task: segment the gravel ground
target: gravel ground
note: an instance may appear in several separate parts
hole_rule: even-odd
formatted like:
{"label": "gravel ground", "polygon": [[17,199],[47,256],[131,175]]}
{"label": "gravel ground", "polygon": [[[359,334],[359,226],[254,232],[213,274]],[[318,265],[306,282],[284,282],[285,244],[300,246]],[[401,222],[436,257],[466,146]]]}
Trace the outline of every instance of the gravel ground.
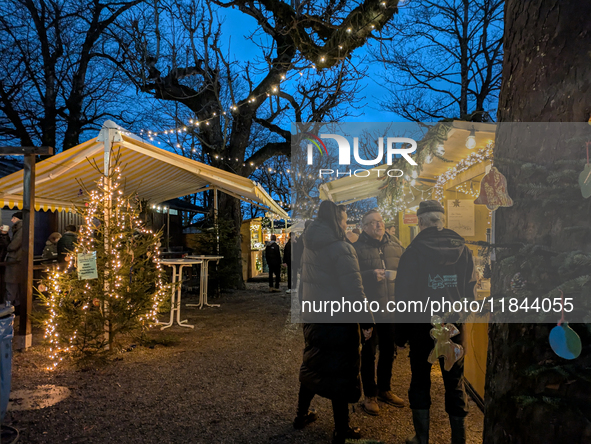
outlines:
{"label": "gravel ground", "polygon": [[[212,302],[221,303],[221,308],[182,308],[182,314],[196,329],[175,327],[151,333],[152,337],[163,344],[152,349],[139,346],[119,355],[107,366],[82,372],[65,363],[52,373],[43,369],[47,363],[43,346],[37,345],[25,352],[14,352],[12,390],[34,390],[41,386],[52,385],[70,389],[69,397],[52,406],[33,410],[9,411],[4,423],[20,429],[22,443],[126,443],[330,443],[333,426],[330,401],[316,397],[312,405],[321,417],[302,431],[295,431],[291,425],[294,417],[303,344],[301,326],[290,322],[290,298],[283,293],[266,293],[266,284],[248,284],[248,290],[223,295]],[[401,410],[381,403],[380,417],[370,417],[356,405],[352,406],[351,423],[361,427],[364,438],[376,439],[388,444],[401,443],[412,432],[411,413],[408,407]],[[434,366],[432,377],[431,444],[448,444],[450,440],[449,422],[443,408],[444,390],[439,370]],[[401,352],[394,365],[393,390],[406,400],[410,377],[409,361],[406,352]],[[481,443],[483,415],[472,402],[467,423],[469,443]],[[13,397],[13,403],[23,403]]]}

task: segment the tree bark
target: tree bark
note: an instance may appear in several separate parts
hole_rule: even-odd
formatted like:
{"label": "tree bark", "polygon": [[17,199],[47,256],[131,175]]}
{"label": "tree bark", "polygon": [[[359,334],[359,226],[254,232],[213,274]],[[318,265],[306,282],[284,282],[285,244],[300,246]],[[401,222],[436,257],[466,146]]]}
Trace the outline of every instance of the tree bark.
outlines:
{"label": "tree bark", "polygon": [[[548,341],[549,332],[557,324],[491,324],[489,328],[489,348],[486,377],[484,443],[522,444],[531,443],[591,443],[591,335],[587,324],[570,325],[581,337],[583,348],[581,357],[569,362],[553,354]],[[591,3],[538,0],[531,1],[509,0],[505,4],[505,26],[503,80],[499,102],[498,122],[587,122],[591,112],[591,34],[588,20],[591,15]],[[540,133],[537,144],[532,142],[524,123],[518,130],[505,131],[499,126],[495,149],[495,164],[507,179],[509,194],[515,202],[514,207],[498,209],[495,216],[496,244],[538,245],[561,254],[579,250],[589,254],[591,250],[591,236],[574,234],[568,228],[589,225],[589,202],[583,200],[578,191],[579,204],[566,206],[559,202],[544,206],[529,194],[526,185],[532,183],[522,165],[536,164],[545,175],[557,171],[558,160],[582,161],[585,155],[584,144],[568,142],[566,135],[551,135],[550,124],[536,128]],[[492,295],[507,292],[507,282],[513,277],[506,274],[500,260],[512,254],[507,250],[501,250],[493,269]],[[560,275],[556,272],[542,277],[546,292],[562,284]],[[573,177],[567,184],[577,191],[577,177]]]}

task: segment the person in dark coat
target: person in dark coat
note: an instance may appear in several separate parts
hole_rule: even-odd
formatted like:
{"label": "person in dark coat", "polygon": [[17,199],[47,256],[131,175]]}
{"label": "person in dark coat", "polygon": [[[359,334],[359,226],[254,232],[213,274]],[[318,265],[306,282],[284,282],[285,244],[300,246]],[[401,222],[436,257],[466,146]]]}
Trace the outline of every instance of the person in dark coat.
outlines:
{"label": "person in dark coat", "polygon": [[23,272],[22,255],[22,223],[23,213],[19,211],[13,214],[11,221],[13,224],[12,229],[13,233],[11,242],[7,247],[7,254],[5,260],[7,264],[5,268],[6,300],[6,304],[16,305],[20,305],[20,296],[22,289]]}
{"label": "person in dark coat", "polygon": [[59,240],[57,244],[57,251],[58,255],[57,259],[59,263],[64,264],[66,261],[66,256],[70,253],[75,251],[75,243],[77,243],[77,227],[74,225],[67,225],[65,228],[65,232]]}
{"label": "person in dark coat", "polygon": [[[445,299],[452,302],[466,299],[473,300],[476,280],[472,255],[463,238],[455,232],[444,228],[444,207],[434,199],[420,203],[417,213],[420,232],[411,243],[400,259],[396,281],[396,297],[398,301],[421,301]],[[411,382],[409,392],[409,398],[416,435],[407,440],[407,444],[427,444],[429,439],[430,385],[431,365],[428,361],[428,357],[434,346],[430,333],[432,327],[428,319],[417,319],[416,323],[401,325],[399,322],[396,339],[400,346],[408,340],[410,345]],[[445,388],[445,409],[449,416],[452,434],[452,444],[465,444],[465,430],[464,421],[468,411],[466,394],[463,380],[464,364],[463,357],[448,371],[444,369],[443,359],[439,360]],[[454,342],[461,343],[461,335],[452,338]],[[461,325],[456,325],[461,332]]]}
{"label": "person in dark coat", "polygon": [[292,234],[290,231],[288,240],[284,248],[283,261],[287,267],[287,275],[288,289],[285,293],[291,293],[292,283]]}
{"label": "person in dark coat", "polygon": [[[362,358],[361,373],[363,385],[364,399],[361,406],[367,413],[375,416],[379,414],[378,399],[388,404],[401,408],[405,405],[404,401],[392,392],[391,385],[393,363],[396,356],[395,329],[391,313],[383,312],[389,301],[394,301],[395,291],[394,278],[387,279],[385,274],[386,270],[397,271],[399,261],[404,249],[397,238],[391,236],[385,232],[385,225],[381,213],[375,209],[367,212],[362,219],[362,231],[357,241],[354,245],[358,256],[365,294],[369,301],[379,302],[380,310],[375,314],[376,322],[375,330],[370,340],[364,342],[362,350]],[[375,359],[379,346],[379,358],[377,368],[377,384]]]}
{"label": "person in dark coat", "polygon": [[42,254],[44,259],[50,260],[57,259],[58,254],[57,249],[57,245],[62,236],[59,232],[55,232],[51,234],[46,242],[46,245],[44,249]]}
{"label": "person in dark coat", "polygon": [[11,240],[9,235],[10,227],[7,225],[2,225],[0,228],[0,262],[3,262],[6,256],[7,252],[7,248]]}
{"label": "person in dark coat", "polygon": [[[316,412],[308,410],[315,394],[332,400],[335,427],[332,443],[341,444],[348,438],[356,439],[360,437],[359,429],[350,427],[348,404],[357,402],[361,394],[359,373],[360,363],[360,331],[358,323],[327,323],[327,314],[310,313],[305,307],[314,301],[345,300],[352,302],[365,300],[355,249],[345,239],[347,217],[344,207],[338,207],[330,201],[323,201],[320,206],[317,219],[306,229],[303,235],[304,249],[303,253],[301,283],[305,346],[299,379],[301,384],[298,401],[297,415],[294,421],[294,427],[298,429],[317,419]],[[369,329],[366,325],[364,333],[368,333]]]}
{"label": "person in dark coat", "polygon": [[[271,292],[275,291],[279,291],[281,268],[281,264],[282,264],[280,248],[276,241],[276,236],[271,234],[271,239],[270,243],[266,246],[265,251],[265,255],[268,266],[269,272],[269,289]],[[273,277],[275,274],[275,287],[273,287]]]}

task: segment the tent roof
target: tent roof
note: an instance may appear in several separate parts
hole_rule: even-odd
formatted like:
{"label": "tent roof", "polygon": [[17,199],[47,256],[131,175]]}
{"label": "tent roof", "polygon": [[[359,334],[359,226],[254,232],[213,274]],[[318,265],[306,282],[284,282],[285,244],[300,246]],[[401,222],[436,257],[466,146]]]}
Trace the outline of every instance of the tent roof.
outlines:
{"label": "tent roof", "polygon": [[[102,176],[105,145],[102,134],[106,130],[115,133],[112,146],[113,155],[119,153],[122,172],[122,185],[126,194],[138,193],[139,197],[153,203],[157,203],[194,193],[216,188],[223,192],[273,212],[284,218],[288,217],[287,213],[271,198],[261,185],[249,179],[184,157],[149,144],[110,121],[106,121],[99,136],[40,162],[36,164],[35,206],[37,210],[65,210],[83,202],[85,196],[80,192],[82,185],[90,191],[96,189],[96,181]],[[23,170],[0,179],[0,207],[5,206],[22,208],[23,182]]]}
{"label": "tent roof", "polygon": [[[447,134],[447,139],[444,144],[445,153],[444,157],[452,162],[445,162],[438,158],[434,158],[430,164],[424,164],[419,178],[429,183],[434,183],[438,177],[449,168],[475,151],[486,146],[489,140],[494,140],[495,136],[496,125],[487,123],[477,123],[461,121],[455,121]],[[374,168],[368,177],[345,177],[328,182],[319,186],[319,192],[321,200],[329,200],[339,203],[347,204],[361,200],[378,196],[381,190],[387,183],[387,177],[382,173],[378,174],[377,169],[384,169],[384,164]],[[465,142],[473,126],[476,131],[476,150],[470,150],[465,147]]]}

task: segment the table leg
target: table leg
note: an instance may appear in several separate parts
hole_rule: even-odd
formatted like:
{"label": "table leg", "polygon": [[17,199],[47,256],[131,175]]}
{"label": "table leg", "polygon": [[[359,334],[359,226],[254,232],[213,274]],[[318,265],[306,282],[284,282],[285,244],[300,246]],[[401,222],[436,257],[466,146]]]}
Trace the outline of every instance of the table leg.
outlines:
{"label": "table leg", "polygon": [[175,294],[176,290],[175,287],[176,281],[177,283],[176,266],[174,265],[170,268],[172,268],[172,284],[171,303],[170,320],[169,322],[164,324],[159,322],[157,322],[157,326],[159,324],[163,324],[161,327],[161,331],[172,326],[174,321]]}
{"label": "table leg", "polygon": [[205,291],[203,297],[203,301],[201,309],[203,306],[214,307],[220,307],[220,305],[218,304],[208,304],[207,300],[208,284],[208,265],[209,261],[208,260],[204,260],[203,266],[203,270],[205,285],[204,283]]}
{"label": "table leg", "polygon": [[199,297],[199,303],[197,304],[186,304],[187,307],[197,307],[201,309],[203,306],[203,289],[204,287],[203,270],[204,267],[203,262],[200,265],[200,276]]}
{"label": "table leg", "polygon": [[181,293],[182,287],[181,283],[182,279],[182,270],[185,265],[180,265],[179,268],[179,285],[177,291],[178,291],[177,298],[177,306],[176,310],[177,319],[176,319],[179,326],[184,327],[190,328],[194,328],[194,326],[193,325],[185,324],[189,321],[185,320],[181,321],[180,319],[181,303]]}

